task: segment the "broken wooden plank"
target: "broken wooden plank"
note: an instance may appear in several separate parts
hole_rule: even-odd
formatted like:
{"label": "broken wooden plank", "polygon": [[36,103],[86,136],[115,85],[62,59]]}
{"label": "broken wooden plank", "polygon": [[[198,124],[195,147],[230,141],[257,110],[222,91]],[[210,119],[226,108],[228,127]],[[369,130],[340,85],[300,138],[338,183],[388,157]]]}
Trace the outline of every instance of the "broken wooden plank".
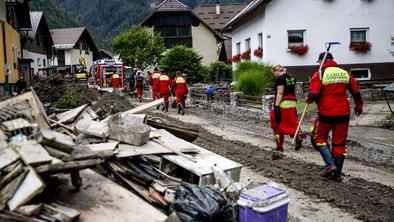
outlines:
{"label": "broken wooden plank", "polygon": [[[21,222],[46,222],[45,220],[41,220],[36,218],[32,218],[27,216],[22,215],[18,213],[12,212],[7,210],[2,213],[0,213],[0,219],[4,219],[5,220],[4,221]],[[3,221],[3,220],[0,220],[1,221]]]}
{"label": "broken wooden plank", "polygon": [[89,135],[84,133],[80,133],[77,137],[76,139],[76,143],[78,144],[87,145],[85,144],[99,143],[103,143],[107,140],[106,139]]}
{"label": "broken wooden plank", "polygon": [[42,212],[58,220],[59,221],[69,221],[69,222],[77,220],[80,214],[81,213],[76,210],[59,205],[55,203],[52,204],[44,204],[42,210]]}
{"label": "broken wooden plank", "polygon": [[107,138],[109,133],[108,130],[108,125],[103,123],[91,120],[80,119],[76,124],[75,127],[78,132],[83,133],[90,135],[95,136],[102,138]]}
{"label": "broken wooden plank", "polygon": [[67,123],[74,122],[76,119],[87,106],[87,104],[83,105],[65,112],[63,113],[57,114],[56,116],[58,120],[57,122],[62,123]]}
{"label": "broken wooden plank", "polygon": [[27,165],[31,165],[33,166],[48,163],[52,161],[52,158],[48,153],[37,141],[33,140],[29,140],[27,141],[17,142],[11,143],[11,145],[19,154],[21,158],[24,162]]}
{"label": "broken wooden plank", "polygon": [[179,151],[164,143],[162,140],[154,138],[155,139],[151,139],[155,142],[170,150],[176,154],[181,156],[191,161],[196,163],[197,161],[192,158],[193,157],[188,156],[185,154]]}
{"label": "broken wooden plank", "polygon": [[70,127],[59,122],[52,119],[48,119],[51,121],[50,122],[54,123],[50,126],[53,127],[54,127],[58,125],[71,132],[74,134],[76,134],[75,130]]}
{"label": "broken wooden plank", "polygon": [[49,154],[53,157],[55,157],[63,161],[69,161],[73,160],[73,159],[72,155],[69,154],[61,151],[57,149],[50,146],[46,146],[48,145],[44,146],[44,147]]}
{"label": "broken wooden plank", "polygon": [[0,182],[0,187],[2,187],[9,183],[11,181],[20,174],[24,172],[24,168],[22,164],[23,163],[19,163],[14,169],[3,177],[1,177]]}
{"label": "broken wooden plank", "polygon": [[154,107],[155,107],[164,103],[164,98],[162,98],[151,102],[137,107],[122,113],[133,114],[142,113],[142,112]]}
{"label": "broken wooden plank", "polygon": [[114,153],[114,151],[117,146],[119,142],[108,142],[110,143],[105,143],[93,144],[85,145],[88,147],[93,151],[97,153],[97,155],[102,156],[112,156]]}
{"label": "broken wooden plank", "polygon": [[189,142],[193,142],[199,135],[199,133],[198,131],[193,129],[176,126],[168,125],[165,123],[159,118],[151,118],[147,120],[147,124],[157,129],[164,129],[171,133],[179,138],[183,139]]}
{"label": "broken wooden plank", "polygon": [[29,201],[38,194],[42,192],[44,189],[45,185],[42,181],[41,179],[34,170],[33,168],[29,168],[28,172],[26,176],[21,184],[18,188],[17,190],[10,200],[8,200],[7,204],[10,210],[12,211],[16,209],[17,207],[21,206]]}
{"label": "broken wooden plank", "polygon": [[24,171],[26,172],[20,174],[10,182],[3,187],[0,188],[0,212],[3,208],[4,210],[5,205],[9,199],[13,196],[24,179],[27,173],[27,171]]}
{"label": "broken wooden plank", "polygon": [[10,147],[6,148],[0,149],[0,170],[12,163],[19,159],[19,155]]}
{"label": "broken wooden plank", "polygon": [[98,159],[94,159],[90,160],[86,160],[67,162],[63,163],[51,164],[42,165],[35,168],[37,173],[42,174],[46,174],[51,173],[51,174],[55,173],[62,172],[69,170],[77,170],[91,167],[100,164],[102,161]]}
{"label": "broken wooden plank", "polygon": [[67,153],[71,153],[73,151],[73,147],[76,146],[76,145],[70,136],[60,133],[47,129],[42,129],[40,134],[38,138],[38,142],[44,145],[48,145],[52,147],[60,150]]}
{"label": "broken wooden plank", "polygon": [[31,216],[39,214],[40,211],[42,207],[42,204],[31,204],[29,205],[25,205],[18,207],[15,211],[24,215],[25,216]]}
{"label": "broken wooden plank", "polygon": [[97,154],[88,147],[80,145],[76,145],[78,146],[74,147],[74,151],[72,152],[72,156],[74,160],[80,160],[93,159],[97,159]]}
{"label": "broken wooden plank", "polygon": [[17,118],[19,119],[16,119],[4,122],[1,123],[4,130],[10,132],[27,128],[31,128],[32,126],[32,124],[26,120],[22,118]]}
{"label": "broken wooden plank", "polygon": [[81,114],[79,118],[83,119],[94,120],[98,119],[99,117],[93,110],[91,107],[92,106],[87,106],[89,107],[86,107],[84,111]]}

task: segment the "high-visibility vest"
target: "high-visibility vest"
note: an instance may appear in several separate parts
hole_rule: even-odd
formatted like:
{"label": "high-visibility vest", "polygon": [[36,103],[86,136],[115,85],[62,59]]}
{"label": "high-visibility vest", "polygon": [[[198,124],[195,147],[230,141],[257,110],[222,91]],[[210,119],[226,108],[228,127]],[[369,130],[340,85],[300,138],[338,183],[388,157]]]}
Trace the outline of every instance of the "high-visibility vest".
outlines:
{"label": "high-visibility vest", "polygon": [[322,85],[328,85],[338,83],[344,83],[348,84],[350,80],[350,76],[347,71],[337,67],[329,67],[325,69],[322,79]]}

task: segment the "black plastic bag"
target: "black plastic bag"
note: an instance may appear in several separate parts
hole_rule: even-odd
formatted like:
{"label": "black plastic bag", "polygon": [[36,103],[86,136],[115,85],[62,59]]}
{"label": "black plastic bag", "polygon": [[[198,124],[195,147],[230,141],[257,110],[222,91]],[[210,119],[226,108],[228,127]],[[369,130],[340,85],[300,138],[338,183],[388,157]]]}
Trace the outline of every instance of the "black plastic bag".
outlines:
{"label": "black plastic bag", "polygon": [[183,183],[176,188],[175,200],[169,209],[171,214],[174,210],[182,222],[218,222],[216,221],[231,222],[236,221],[236,216],[233,207],[230,206],[227,201],[218,190],[216,190],[210,187],[201,187],[185,183]]}

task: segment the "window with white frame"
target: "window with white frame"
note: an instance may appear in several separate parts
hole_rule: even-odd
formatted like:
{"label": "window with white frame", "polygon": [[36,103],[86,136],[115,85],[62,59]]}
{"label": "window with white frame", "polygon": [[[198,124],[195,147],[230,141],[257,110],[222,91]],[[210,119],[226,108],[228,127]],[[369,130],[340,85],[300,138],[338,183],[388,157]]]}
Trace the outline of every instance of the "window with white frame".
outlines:
{"label": "window with white frame", "polygon": [[245,40],[245,51],[249,51],[251,48],[250,42],[250,38],[246,39]]}
{"label": "window with white frame", "polygon": [[40,58],[37,58],[37,66],[41,66],[40,62]]}
{"label": "window with white frame", "polygon": [[259,33],[258,36],[257,41],[258,39],[258,48],[261,48],[262,50],[263,46],[263,37],[262,33]]}
{"label": "window with white frame", "polygon": [[371,73],[369,68],[352,68],[351,67],[350,72],[354,77],[355,79],[360,80],[370,80],[371,78]]}
{"label": "window with white frame", "polygon": [[239,42],[237,43],[236,44],[236,54],[240,54],[241,52],[241,48],[240,50],[241,46],[241,43]]}
{"label": "window with white frame", "polygon": [[46,59],[43,59],[43,67],[46,67]]}
{"label": "window with white frame", "polygon": [[350,31],[350,42],[353,43],[363,43],[367,42],[367,34],[368,28],[351,28]]}
{"label": "window with white frame", "polygon": [[304,44],[305,36],[305,30],[289,30],[288,33],[288,46],[303,46]]}

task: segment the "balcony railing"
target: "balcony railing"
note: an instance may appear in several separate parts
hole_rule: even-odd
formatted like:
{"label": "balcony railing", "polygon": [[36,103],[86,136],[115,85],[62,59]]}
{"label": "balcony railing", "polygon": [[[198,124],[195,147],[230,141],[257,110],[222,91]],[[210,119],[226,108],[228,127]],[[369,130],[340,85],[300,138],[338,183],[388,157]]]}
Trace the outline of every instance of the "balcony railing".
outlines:
{"label": "balcony railing", "polygon": [[192,47],[192,37],[164,37],[164,41],[166,48],[170,48],[175,45],[184,45],[188,47]]}

